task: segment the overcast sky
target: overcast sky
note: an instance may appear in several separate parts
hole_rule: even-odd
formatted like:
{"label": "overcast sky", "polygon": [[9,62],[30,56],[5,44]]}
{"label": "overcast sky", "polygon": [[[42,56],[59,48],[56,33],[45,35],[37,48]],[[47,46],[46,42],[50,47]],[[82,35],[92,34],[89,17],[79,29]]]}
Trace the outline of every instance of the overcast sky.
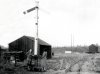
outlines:
{"label": "overcast sky", "polygon": [[[40,0],[39,4],[40,8],[39,13],[39,37],[50,44],[54,46],[70,46],[72,40],[72,45],[89,45],[93,43],[94,44],[98,44],[100,45],[100,7],[100,0]],[[35,11],[29,13],[25,15],[23,14],[23,10],[24,11],[31,8],[35,6],[35,4],[34,0],[0,0],[0,44],[6,46],[12,41],[13,41],[24,35],[31,36],[33,36],[34,38],[35,33],[34,29],[35,25],[35,21],[36,13]]]}

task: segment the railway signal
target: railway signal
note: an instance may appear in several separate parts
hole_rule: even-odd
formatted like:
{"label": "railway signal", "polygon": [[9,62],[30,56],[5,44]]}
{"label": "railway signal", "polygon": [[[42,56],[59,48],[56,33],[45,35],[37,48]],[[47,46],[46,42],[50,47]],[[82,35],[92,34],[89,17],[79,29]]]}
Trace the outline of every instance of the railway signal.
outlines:
{"label": "railway signal", "polygon": [[38,22],[39,16],[38,15],[39,5],[38,7],[39,1],[34,1],[36,2],[36,6],[23,12],[23,14],[26,14],[32,11],[36,10],[36,14],[37,12],[36,16],[36,18],[37,16],[35,25],[36,27],[36,34],[34,42],[34,55],[37,55],[38,54],[37,50],[38,52]]}

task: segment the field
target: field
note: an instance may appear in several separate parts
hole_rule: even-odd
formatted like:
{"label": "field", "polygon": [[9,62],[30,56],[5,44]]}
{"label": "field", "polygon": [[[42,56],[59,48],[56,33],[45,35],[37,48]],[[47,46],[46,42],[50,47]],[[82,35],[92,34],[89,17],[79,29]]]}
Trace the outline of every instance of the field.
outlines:
{"label": "field", "polygon": [[[99,70],[100,71],[98,66],[99,64],[100,66],[100,61],[99,63],[100,59],[98,58],[100,58],[100,54],[94,54],[78,53],[70,53],[68,54],[55,54],[52,59],[47,60],[47,72],[31,72],[26,70],[22,67],[14,67],[12,64],[8,63],[4,64],[4,62],[2,63],[1,61],[0,66],[0,74],[80,74],[78,73],[83,74],[91,74],[89,73],[94,74],[99,74]],[[99,60],[99,61],[95,61],[98,60]],[[97,63],[98,65],[96,65]]]}

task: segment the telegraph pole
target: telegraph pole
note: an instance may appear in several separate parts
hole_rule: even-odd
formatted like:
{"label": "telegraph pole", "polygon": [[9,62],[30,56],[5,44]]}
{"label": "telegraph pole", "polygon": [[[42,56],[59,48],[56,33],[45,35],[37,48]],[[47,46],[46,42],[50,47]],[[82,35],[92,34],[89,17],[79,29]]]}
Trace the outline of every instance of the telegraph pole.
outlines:
{"label": "telegraph pole", "polygon": [[72,33],[71,36],[71,52],[72,50],[72,43],[73,45],[72,40]]}
{"label": "telegraph pole", "polygon": [[74,46],[74,36],[75,35],[71,34],[71,52]]}
{"label": "telegraph pole", "polygon": [[35,30],[36,31],[34,41],[34,55],[37,55],[38,53],[38,21],[39,17],[38,13],[39,7],[39,1],[34,1],[36,2],[36,6],[30,9],[27,9],[29,10],[22,12],[25,14],[31,12],[31,11],[36,10],[36,17]]}

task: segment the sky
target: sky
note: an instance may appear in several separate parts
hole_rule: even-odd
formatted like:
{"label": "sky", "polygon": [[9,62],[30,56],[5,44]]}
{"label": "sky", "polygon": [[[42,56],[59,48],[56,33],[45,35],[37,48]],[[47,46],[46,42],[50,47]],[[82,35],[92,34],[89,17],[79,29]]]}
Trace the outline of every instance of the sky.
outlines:
{"label": "sky", "polygon": [[[100,7],[100,0],[40,0],[39,3],[39,8],[40,6],[39,13],[39,38],[47,42],[53,46],[70,46],[85,45],[96,44],[100,45]],[[0,0],[0,45],[7,46],[8,46],[9,43],[19,38],[24,35],[34,37],[35,35],[35,27],[36,15],[36,11],[33,11],[25,15],[22,12],[35,6],[35,0]]]}

